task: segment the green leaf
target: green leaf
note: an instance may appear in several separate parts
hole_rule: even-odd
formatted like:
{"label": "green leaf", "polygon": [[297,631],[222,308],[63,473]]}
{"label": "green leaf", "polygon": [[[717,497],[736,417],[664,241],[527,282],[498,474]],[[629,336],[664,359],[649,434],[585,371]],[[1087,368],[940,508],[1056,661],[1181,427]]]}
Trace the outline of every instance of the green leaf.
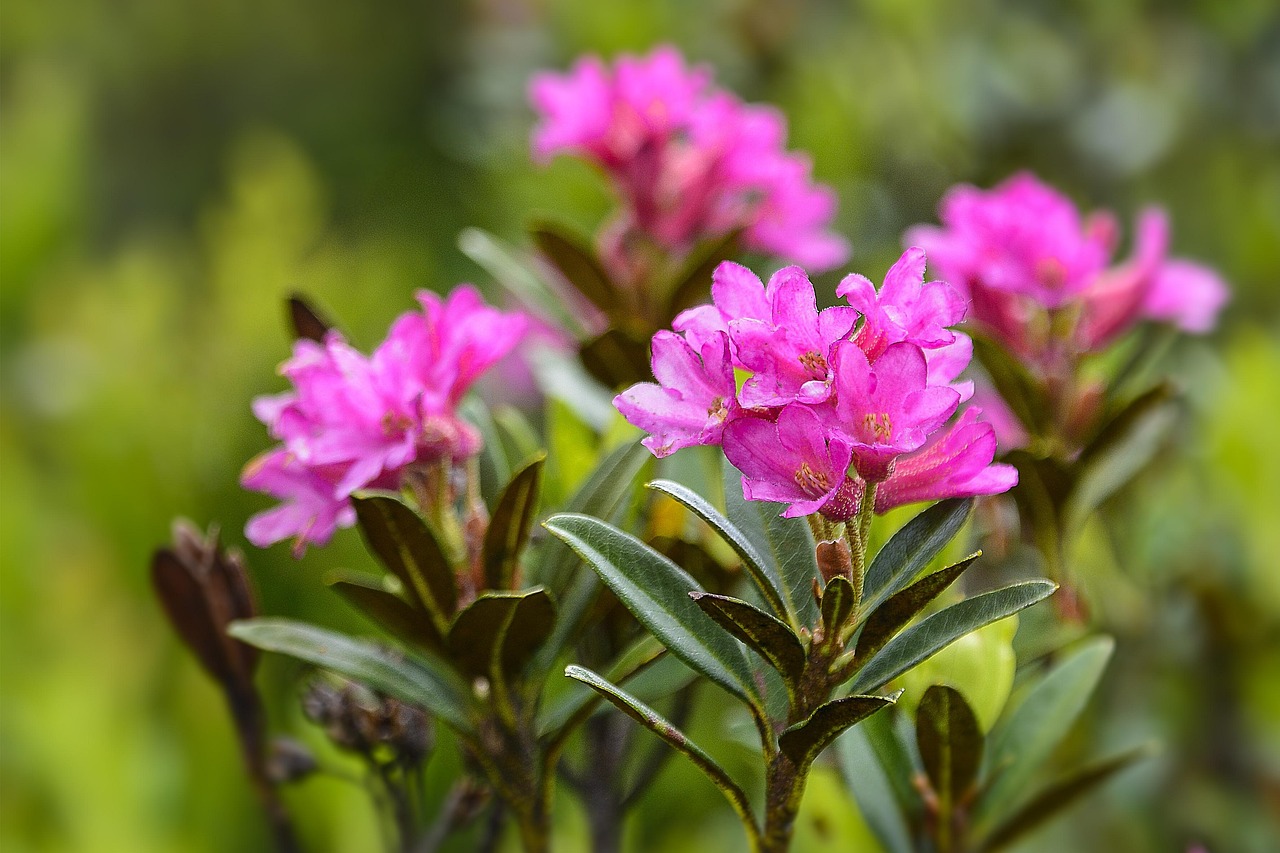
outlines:
{"label": "green leaf", "polygon": [[793,692],[802,679],[807,657],[805,649],[793,631],[777,618],[758,609],[749,603],[735,598],[703,592],[691,592],[690,596],[702,610],[723,628],[759,654],[785,678],[789,692]]}
{"label": "green leaf", "polygon": [[535,271],[535,266],[516,249],[493,235],[478,228],[466,228],[459,233],[458,248],[492,276],[496,282],[517,297],[520,302],[577,337],[586,334],[581,320],[568,310],[562,294]]}
{"label": "green leaf", "polygon": [[855,593],[851,582],[843,576],[834,576],[826,585],[822,592],[821,613],[825,636],[829,637],[835,632],[839,632],[854,611]]}
{"label": "green leaf", "polygon": [[457,594],[453,570],[435,537],[420,517],[409,507],[390,497],[373,496],[352,498],[360,529],[369,547],[383,564],[399,579],[411,596],[436,619],[441,630],[456,607]]}
{"label": "green leaf", "polygon": [[481,434],[483,449],[480,458],[482,477],[482,490],[487,499],[511,479],[511,463],[505,444],[502,440],[495,420],[488,407],[476,395],[468,395],[459,406],[459,413],[466,421],[476,427]]}
{"label": "green leaf", "polygon": [[540,481],[545,455],[539,455],[519,470],[507,485],[500,496],[485,533],[482,549],[482,562],[486,585],[489,589],[511,589],[515,584],[520,556],[528,539],[529,532],[537,513]]}
{"label": "green leaf", "polygon": [[[836,745],[839,767],[846,785],[856,801],[860,813],[886,853],[914,853],[907,817],[891,778],[892,772],[872,745],[871,731],[879,721],[889,718],[885,716],[869,718],[866,723],[849,729],[837,739]],[[909,778],[915,774],[905,762],[904,778]],[[905,795],[918,802],[918,796],[908,788]]]}
{"label": "green leaf", "polygon": [[[588,716],[601,697],[592,690],[579,683],[575,683],[570,691],[540,713],[537,726],[538,737],[549,742],[557,742],[567,735]],[[667,654],[667,649],[652,635],[644,634],[616,659],[604,676],[612,684],[622,685],[651,666]]]}
{"label": "green leaf", "polygon": [[1108,637],[1098,637],[1084,643],[1036,681],[1016,708],[1004,715],[993,730],[988,745],[987,766],[993,779],[979,805],[977,819],[979,823],[993,820],[1022,795],[1036,770],[1042,765],[1079,715],[1100,679],[1114,648],[1114,641]]}
{"label": "green leaf", "polygon": [[986,337],[968,330],[973,342],[974,355],[988,374],[1000,395],[1013,413],[1032,436],[1043,434],[1051,409],[1037,379],[1029,372],[1023,364],[1007,352],[1003,347]]}
{"label": "green leaf", "polygon": [[1127,483],[1151,461],[1176,420],[1178,408],[1169,385],[1161,385],[1138,397],[1105,426],[1094,440],[1082,452],[1075,467],[1076,480],[1067,504],[1066,517],[1068,529],[1076,530],[1099,505]]}
{"label": "green leaf", "polygon": [[938,795],[941,819],[948,820],[956,806],[964,800],[971,787],[975,784],[982,759],[984,738],[974,713],[959,692],[947,685],[933,685],[926,690],[918,706],[916,718],[917,743],[922,762],[934,792]]}
{"label": "green leaf", "polygon": [[759,707],[760,700],[748,662],[735,642],[690,599],[689,593],[700,589],[688,574],[639,540],[599,519],[584,515],[562,514],[551,517],[544,526],[578,553],[643,624],[679,658],[712,681],[755,707]]}
{"label": "green leaf", "polygon": [[682,732],[649,707],[588,669],[571,665],[565,671],[566,675],[591,687],[622,711],[648,729],[673,748],[687,757],[710,778],[726,797],[752,837],[752,849],[757,849],[758,837],[757,825],[746,794],[710,756]]}
{"label": "green leaf", "polygon": [[812,587],[820,577],[816,557],[816,546],[808,524],[801,518],[781,518],[785,505],[762,501],[747,501],[742,495],[741,474],[725,459],[722,463],[722,474],[725,494],[726,513],[729,521],[762,558],[769,577],[777,578],[787,612],[795,614],[795,627],[815,625],[819,614]]}
{"label": "green leaf", "polygon": [[973,505],[972,499],[949,499],[937,503],[921,512],[890,538],[875,556],[868,570],[864,586],[864,610],[869,613],[914,580],[916,576],[951,540],[967,520]]}
{"label": "green leaf", "polygon": [[764,557],[747,536],[705,499],[684,485],[666,479],[649,482],[646,487],[666,494],[687,508],[713,528],[735,552],[742,561],[745,570],[764,599],[773,610],[776,617],[792,622],[794,629],[796,615],[784,602],[783,585],[775,564]]}
{"label": "green leaf", "polygon": [[959,562],[925,577],[889,598],[869,616],[859,635],[856,650],[858,661],[866,661],[877,652],[931,602],[949,586],[980,556],[980,551]]}
{"label": "green leaf", "polygon": [[465,734],[473,733],[474,728],[468,714],[465,689],[455,676],[427,659],[406,656],[379,644],[358,639],[306,623],[281,618],[264,618],[234,622],[228,630],[231,635],[258,648],[287,655],[339,674],[398,699],[415,704],[438,716],[456,730]]}
{"label": "green leaf", "polygon": [[290,324],[296,338],[323,343],[326,334],[334,325],[321,315],[302,294],[296,293],[290,296],[287,301],[287,308]]}
{"label": "green leaf", "polygon": [[545,590],[538,588],[532,590],[517,592],[490,592],[481,595],[457,616],[448,634],[448,643],[453,659],[462,670],[472,677],[484,676],[494,681],[512,676],[527,662],[551,631],[555,616],[554,606]]}
{"label": "green leaf", "polygon": [[1149,746],[1141,746],[1084,766],[1066,775],[1035,795],[999,825],[976,849],[985,853],[1007,847],[1061,812],[1082,796],[1097,788],[1134,763],[1151,755],[1155,751]]}
{"label": "green leaf", "polygon": [[538,248],[575,288],[605,314],[611,316],[617,313],[621,305],[618,293],[594,251],[566,228],[552,223],[542,222],[530,225],[529,232]]}
{"label": "green leaf", "polygon": [[888,697],[856,695],[834,700],[821,705],[806,719],[787,728],[779,737],[779,748],[802,771],[841,734],[847,729],[885,707],[894,703],[900,693]]}
{"label": "green leaf", "polygon": [[367,579],[347,576],[329,581],[329,586],[349,603],[397,638],[409,643],[439,652],[444,652],[443,638],[429,614],[412,606],[399,596],[383,587],[381,578],[371,577]]}
{"label": "green leaf", "polygon": [[1050,581],[1038,580],[1019,583],[973,597],[935,613],[890,640],[858,673],[850,689],[851,693],[863,693],[880,687],[970,632],[1017,612],[1049,596],[1058,586]]}

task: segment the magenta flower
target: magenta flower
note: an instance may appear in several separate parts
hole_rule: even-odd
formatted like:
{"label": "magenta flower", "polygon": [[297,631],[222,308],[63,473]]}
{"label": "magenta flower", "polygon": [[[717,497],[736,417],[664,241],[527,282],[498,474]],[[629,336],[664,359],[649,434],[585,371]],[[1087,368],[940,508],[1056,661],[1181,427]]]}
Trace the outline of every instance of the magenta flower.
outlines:
{"label": "magenta flower", "polygon": [[853,448],[854,464],[860,477],[867,482],[880,482],[892,473],[896,459],[903,454],[916,450],[953,415],[959,403],[960,394],[949,388],[928,385],[928,365],[923,351],[915,344],[901,341],[888,347],[873,366],[856,342],[839,342],[832,349],[835,364],[836,400],[833,429],[849,441]]}
{"label": "magenta flower", "polygon": [[974,407],[966,408],[948,430],[934,436],[928,444],[915,453],[898,458],[892,474],[877,487],[875,502],[876,512],[881,513],[905,504],[949,498],[999,494],[1007,491],[1018,483],[1018,470],[1011,465],[993,462],[997,444],[992,424],[976,421],[981,411]]}
{"label": "magenta flower", "polygon": [[664,457],[683,447],[696,445],[719,444],[727,421],[737,408],[734,374],[727,335],[717,332],[696,351],[681,335],[661,330],[654,337],[652,343],[652,369],[660,384],[640,383],[614,398],[614,405],[628,421],[651,434],[641,442],[657,457]]}
{"label": "magenta flower", "polygon": [[644,57],[621,55],[611,68],[595,57],[581,58],[567,74],[541,73],[532,78],[529,95],[540,120],[533,133],[533,155],[543,162],[560,153],[570,153],[595,162],[609,175],[625,206],[619,220],[606,231],[605,256],[620,264],[633,231],[641,233],[671,251],[686,252],[696,241],[742,229],[745,246],[825,270],[848,257],[848,244],[826,230],[836,210],[834,193],[813,183],[807,158],[785,151],[786,125],[780,113],[770,108],[745,104],[731,94],[713,87],[705,67],[688,68],[676,49],[663,45]]}
{"label": "magenta flower", "polygon": [[728,460],[741,471],[744,496],[749,500],[764,500],[790,504],[782,516],[795,517],[821,512],[834,520],[846,521],[857,513],[862,485],[847,476],[853,448],[836,433],[831,432],[809,408],[801,404],[791,404],[782,409],[774,420],[751,417],[736,419],[725,430],[723,447]]}
{"label": "magenta flower", "polygon": [[363,488],[400,488],[403,473],[411,467],[453,463],[475,454],[481,448],[478,432],[458,416],[455,408],[474,380],[516,346],[528,323],[521,314],[504,314],[483,304],[475,290],[461,286],[446,301],[431,293],[418,294],[423,311],[397,317],[386,339],[367,357],[349,346],[338,332],[330,332],[323,344],[301,339],[280,372],[293,384],[292,392],[255,399],[254,411],[282,446],[247,466],[242,484],[287,500],[284,506],[254,518],[246,532],[255,544],[263,545],[292,535],[301,541],[326,542],[334,527],[354,523],[348,498]]}

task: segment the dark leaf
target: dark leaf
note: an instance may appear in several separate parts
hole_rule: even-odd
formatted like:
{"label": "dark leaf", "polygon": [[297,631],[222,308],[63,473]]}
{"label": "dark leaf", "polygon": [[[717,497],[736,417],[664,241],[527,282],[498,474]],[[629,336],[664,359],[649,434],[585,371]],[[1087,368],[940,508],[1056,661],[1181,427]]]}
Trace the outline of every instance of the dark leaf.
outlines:
{"label": "dark leaf", "polygon": [[937,503],[920,513],[895,534],[876,554],[868,570],[864,586],[864,611],[870,612],[914,580],[917,574],[951,541],[967,519],[973,505],[972,499],[949,499]]}
{"label": "dark leaf", "polygon": [[737,255],[740,249],[741,235],[740,229],[720,237],[704,241],[693,249],[680,273],[675,279],[670,289],[666,313],[662,325],[668,326],[678,313],[708,300],[713,273],[720,263]]}
{"label": "dark leaf", "polygon": [[762,501],[748,501],[743,497],[740,473],[725,459],[722,464],[722,476],[725,493],[726,514],[729,521],[764,560],[770,577],[778,577],[787,611],[795,614],[796,627],[814,625],[819,615],[817,604],[812,593],[813,583],[820,577],[816,559],[816,546],[808,525],[802,518],[781,518],[784,505]]}
{"label": "dark leaf", "polygon": [[739,646],[689,598],[689,593],[698,590],[697,584],[689,575],[636,538],[598,519],[583,515],[560,514],[544,522],[548,530],[570,546],[589,564],[632,613],[680,659],[731,693],[758,708],[759,696],[751,670]]}
{"label": "dark leaf", "polygon": [[503,670],[512,678],[522,671],[553,631],[556,620],[556,608],[551,596],[539,587],[523,595],[512,616],[503,643],[501,661]]}
{"label": "dark leaf", "polygon": [[369,547],[388,570],[398,578],[412,597],[431,614],[441,629],[456,608],[457,594],[453,570],[436,538],[423,521],[412,509],[391,497],[374,496],[352,498],[360,528]]}
{"label": "dark leaf", "polygon": [[959,692],[946,685],[933,685],[926,690],[918,706],[916,718],[916,736],[920,756],[933,790],[938,796],[943,820],[950,820],[953,811],[976,782],[983,751],[983,735],[972,710]]}
{"label": "dark leaf", "polygon": [[521,553],[528,539],[530,529],[537,513],[540,481],[545,456],[540,454],[516,473],[501,494],[484,536],[482,557],[486,586],[491,589],[510,589],[514,587]]}
{"label": "dark leaf", "polygon": [[205,669],[218,682],[224,685],[238,680],[237,667],[231,660],[222,637],[222,626],[216,624],[208,606],[205,588],[172,550],[165,548],[155,551],[152,561],[152,582],[156,594],[175,630]]}
{"label": "dark leaf", "polygon": [[425,658],[409,657],[378,644],[358,639],[309,624],[286,619],[264,618],[233,623],[229,630],[231,635],[258,648],[288,655],[339,674],[406,702],[417,705],[440,717],[455,729],[463,733],[474,731],[468,714],[464,689],[455,676]]}
{"label": "dark leaf", "polygon": [[821,611],[825,635],[829,637],[834,633],[839,633],[854,611],[855,594],[851,582],[843,576],[837,576],[828,581],[822,592]]}
{"label": "dark leaf", "polygon": [[857,673],[849,692],[862,693],[880,687],[970,632],[1017,612],[1047,597],[1058,587],[1044,579],[1019,583],[973,597],[935,613],[894,637]]}
{"label": "dark leaf", "polygon": [[578,291],[604,313],[611,316],[616,314],[620,307],[619,296],[608,275],[593,250],[568,230],[558,225],[543,222],[533,224],[529,231],[536,245],[545,256]]}
{"label": "dark leaf", "polygon": [[591,671],[578,666],[569,666],[565,672],[567,676],[588,685],[617,707],[685,756],[707,775],[726,797],[754,840],[758,845],[756,822],[745,793],[709,755],[683,733],[651,708]]}
{"label": "dark leaf", "polygon": [[798,637],[784,623],[744,601],[730,597],[701,592],[691,592],[690,595],[700,608],[719,625],[756,652],[784,676],[789,692],[799,685],[805,668],[806,652]]}
{"label": "dark leaf", "polygon": [[287,299],[287,308],[291,327],[297,339],[305,339],[317,342],[323,343],[326,333],[332,328],[332,324],[319,313],[301,294],[295,293]]}
{"label": "dark leaf", "polygon": [[1000,345],[986,337],[968,330],[973,342],[974,355],[990,377],[1001,397],[1029,433],[1034,436],[1043,434],[1051,409],[1039,383],[1023,364],[1010,354]]}
{"label": "dark leaf", "polygon": [[417,609],[392,592],[382,587],[380,579],[371,579],[367,582],[350,577],[342,577],[330,582],[330,586],[353,606],[393,635],[406,642],[439,652],[444,652],[443,639],[430,616],[424,611]]}
{"label": "dark leaf", "polygon": [[883,708],[894,703],[900,693],[888,697],[855,695],[831,701],[818,707],[807,719],[788,728],[779,737],[779,748],[801,769],[805,768],[844,731]]}
{"label": "dark leaf", "polygon": [[485,677],[493,681],[509,677],[525,664],[550,632],[555,619],[554,606],[545,590],[539,588],[521,592],[488,592],[480,596],[457,616],[448,634],[448,643],[453,659],[462,670],[471,677]]}
{"label": "dark leaf", "polygon": [[651,379],[650,354],[648,342],[622,329],[610,328],[594,338],[582,344],[579,350],[579,356],[585,369],[598,381],[612,389]]}
{"label": "dark leaf", "polygon": [[1154,750],[1148,746],[1142,746],[1087,765],[1065,776],[1037,794],[999,825],[977,849],[985,853],[1007,847],[1061,812],[1082,796],[1097,788],[1134,763],[1150,756]]}
{"label": "dark leaf", "polygon": [[647,488],[653,489],[669,496],[690,510],[714,529],[742,560],[744,568],[759,592],[778,618],[793,622],[794,628],[795,613],[789,611],[783,599],[783,586],[774,562],[765,558],[747,536],[705,499],[684,485],[668,480],[657,480],[647,484]]}
{"label": "dark leaf", "polygon": [[888,599],[869,616],[860,633],[857,644],[857,659],[864,662],[877,652],[931,602],[948,587],[980,556],[979,552],[951,566],[926,576]]}

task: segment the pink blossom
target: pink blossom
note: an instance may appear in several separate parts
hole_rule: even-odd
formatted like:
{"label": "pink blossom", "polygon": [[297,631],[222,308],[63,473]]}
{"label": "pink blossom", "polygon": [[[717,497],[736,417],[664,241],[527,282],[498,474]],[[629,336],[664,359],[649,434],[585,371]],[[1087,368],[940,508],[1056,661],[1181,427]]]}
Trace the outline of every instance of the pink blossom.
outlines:
{"label": "pink blossom", "polygon": [[791,518],[820,512],[836,520],[847,520],[856,514],[862,486],[847,475],[853,448],[838,435],[827,430],[816,414],[802,404],[791,404],[782,409],[774,420],[746,417],[735,420],[724,430],[724,452],[731,463],[741,471],[744,496],[749,500],[764,500],[790,504],[782,515]]}
{"label": "pink blossom", "polygon": [[991,424],[977,421],[981,411],[969,406],[945,432],[935,434],[928,444],[915,453],[897,458],[892,475],[880,483],[876,492],[875,507],[878,514],[909,503],[955,497],[998,494],[1009,490],[1018,483],[1017,469],[1011,465],[993,462],[997,446],[995,434]]}
{"label": "pink blossom", "polygon": [[618,221],[609,230],[610,258],[624,252],[629,232],[634,228],[670,251],[686,252],[699,240],[742,229],[745,246],[820,268],[835,266],[849,256],[846,242],[826,230],[835,212],[835,196],[829,189],[813,184],[808,159],[785,151],[786,125],[782,115],[772,108],[745,104],[730,93],[712,87],[706,67],[688,68],[676,49],[662,45],[646,56],[621,55],[611,68],[594,56],[580,59],[567,74],[541,73],[530,84],[530,99],[541,120],[533,132],[533,155],[543,162],[558,153],[571,153],[595,162],[609,174],[625,205]]}
{"label": "pink blossom", "polygon": [[473,288],[459,287],[446,301],[431,293],[420,293],[421,313],[409,312],[396,319],[386,339],[368,357],[348,345],[339,332],[330,332],[323,343],[300,339],[280,371],[293,385],[292,392],[255,399],[254,412],[283,444],[245,469],[243,485],[290,500],[280,509],[256,518],[249,535],[257,545],[294,535],[301,540],[324,541],[335,526],[350,526],[349,496],[363,488],[399,488],[403,472],[410,467],[464,459],[481,449],[478,432],[458,416],[456,406],[473,382],[516,345],[528,325],[523,315],[503,313],[484,305]]}
{"label": "pink blossom", "polygon": [[717,333],[696,350],[682,337],[672,332],[659,331],[652,340],[652,369],[660,384],[640,383],[614,398],[614,404],[629,422],[651,433],[642,443],[658,457],[664,457],[681,448],[694,445],[719,444],[726,423],[736,408],[734,375],[727,337],[724,333]]}

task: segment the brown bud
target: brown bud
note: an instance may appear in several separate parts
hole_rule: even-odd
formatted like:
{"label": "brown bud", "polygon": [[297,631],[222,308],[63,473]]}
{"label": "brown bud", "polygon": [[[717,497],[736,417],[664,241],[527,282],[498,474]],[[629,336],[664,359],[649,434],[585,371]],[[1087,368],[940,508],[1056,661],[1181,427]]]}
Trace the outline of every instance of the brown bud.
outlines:
{"label": "brown bud", "polygon": [[833,577],[842,576],[848,578],[852,576],[852,562],[850,549],[847,541],[842,538],[831,541],[823,541],[818,543],[816,547],[816,557],[819,569],[824,581],[829,582]]}
{"label": "brown bud", "polygon": [[265,765],[267,776],[274,784],[283,784],[297,781],[315,772],[318,766],[316,759],[312,753],[306,746],[291,738],[281,736],[272,740]]}

